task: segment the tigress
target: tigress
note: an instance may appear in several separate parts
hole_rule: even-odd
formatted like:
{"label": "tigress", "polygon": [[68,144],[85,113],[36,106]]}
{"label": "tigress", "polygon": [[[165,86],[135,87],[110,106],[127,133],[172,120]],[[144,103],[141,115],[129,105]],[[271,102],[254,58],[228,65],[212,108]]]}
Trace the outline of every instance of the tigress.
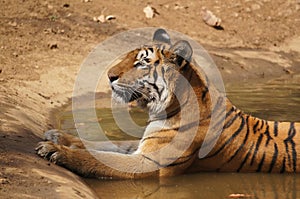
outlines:
{"label": "tigress", "polygon": [[[128,141],[102,142],[95,143],[86,141],[82,143],[80,139],[56,130],[50,130],[45,133],[45,141],[38,143],[36,148],[37,154],[59,165],[66,167],[82,176],[100,178],[113,178],[117,179],[155,177],[166,177],[185,173],[205,171],[248,172],[300,172],[300,164],[298,152],[300,148],[299,142],[300,138],[300,123],[292,122],[286,122],[268,121],[254,117],[244,113],[238,109],[212,85],[205,74],[198,70],[196,64],[193,60],[193,50],[189,42],[181,40],[172,45],[170,37],[164,29],[158,29],[153,35],[153,44],[144,46],[127,53],[122,60],[112,67],[107,74],[111,86],[113,98],[127,103],[135,101],[149,112],[149,121],[142,138],[138,141]],[[221,113],[218,118],[220,103],[225,103],[224,122],[215,121],[215,124],[221,124],[222,131],[211,151],[203,158],[198,158],[199,151],[206,138],[209,142],[214,139],[214,135],[206,137],[206,133],[212,120],[212,114],[217,113],[217,120],[222,120]],[[86,145],[94,145],[94,150],[85,150]],[[199,111],[198,118],[190,114]],[[106,161],[112,162],[116,167],[106,164]],[[213,96],[217,99],[215,103],[211,100]],[[193,102],[192,95],[197,96]]]}

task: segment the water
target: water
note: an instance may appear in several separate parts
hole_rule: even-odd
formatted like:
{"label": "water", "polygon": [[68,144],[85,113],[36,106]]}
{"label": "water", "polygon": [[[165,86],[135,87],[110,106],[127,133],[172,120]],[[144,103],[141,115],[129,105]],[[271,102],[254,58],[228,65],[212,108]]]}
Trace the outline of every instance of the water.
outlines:
{"label": "water", "polygon": [[[300,174],[273,174],[253,173],[249,174],[235,173],[212,173],[201,173],[177,176],[169,178],[159,179],[125,180],[104,180],[86,179],[86,182],[93,188],[100,198],[167,198],[212,198],[228,198],[230,194],[234,194],[238,193],[245,194],[250,198],[300,198]],[[300,121],[300,74],[278,79],[265,83],[256,83],[254,82],[243,85],[239,84],[234,84],[226,86],[227,95],[236,106],[245,112],[264,119],[284,121]],[[142,135],[129,136],[123,133],[114,123],[110,109],[104,108],[97,109],[98,121],[89,121],[92,123],[99,122],[109,138],[115,140],[136,139]],[[58,119],[60,124],[60,128],[70,133],[75,133],[72,117],[72,112],[68,109],[61,113]],[[137,109],[132,109],[130,113],[136,122],[142,126],[146,125],[147,118],[145,114]],[[98,139],[96,135],[89,135],[88,138],[93,139]],[[103,98],[100,100],[108,100],[108,98]],[[87,122],[85,126],[90,126]]]}

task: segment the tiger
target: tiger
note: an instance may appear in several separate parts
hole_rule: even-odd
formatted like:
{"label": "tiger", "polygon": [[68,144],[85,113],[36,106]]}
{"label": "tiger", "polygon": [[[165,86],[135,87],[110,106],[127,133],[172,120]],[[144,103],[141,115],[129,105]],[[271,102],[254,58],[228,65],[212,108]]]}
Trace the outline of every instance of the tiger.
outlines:
{"label": "tiger", "polygon": [[[300,123],[292,122],[269,121],[252,116],[236,108],[225,95],[221,94],[203,71],[199,70],[197,64],[193,58],[193,48],[187,40],[180,40],[173,44],[167,31],[163,29],[157,29],[154,34],[152,43],[133,50],[128,53],[117,63],[108,70],[107,74],[114,99],[127,103],[135,102],[149,113],[149,120],[143,135],[140,140],[94,142],[80,139],[79,138],[55,129],[45,132],[45,140],[38,143],[36,148],[37,154],[82,176],[95,178],[136,179],[150,177],[159,178],[189,173],[210,171],[221,172],[246,172],[295,173],[300,171],[300,164],[298,152],[300,148],[298,141],[300,137]],[[205,140],[211,143],[215,139],[215,144],[205,157],[199,157],[199,152]],[[219,137],[206,135],[211,122],[222,127]],[[219,111],[222,102],[224,106],[224,117]],[[199,112],[198,117],[194,117],[193,113]],[[88,150],[88,146],[92,146],[93,150]],[[216,118],[211,117],[215,112]],[[106,162],[112,162],[113,166]]]}

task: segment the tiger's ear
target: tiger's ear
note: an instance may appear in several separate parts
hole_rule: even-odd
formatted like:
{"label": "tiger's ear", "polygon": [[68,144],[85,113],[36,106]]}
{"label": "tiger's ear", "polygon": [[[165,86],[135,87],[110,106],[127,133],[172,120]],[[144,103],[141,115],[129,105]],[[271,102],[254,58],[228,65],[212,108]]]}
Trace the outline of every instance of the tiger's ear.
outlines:
{"label": "tiger's ear", "polygon": [[154,43],[164,43],[171,44],[170,37],[167,32],[163,29],[157,29],[154,34],[153,39]]}
{"label": "tiger's ear", "polygon": [[177,61],[180,66],[183,58],[186,61],[190,62],[192,58],[193,51],[191,46],[188,41],[183,40],[181,40],[177,42],[170,48],[171,52],[176,55],[176,59],[178,59]]}

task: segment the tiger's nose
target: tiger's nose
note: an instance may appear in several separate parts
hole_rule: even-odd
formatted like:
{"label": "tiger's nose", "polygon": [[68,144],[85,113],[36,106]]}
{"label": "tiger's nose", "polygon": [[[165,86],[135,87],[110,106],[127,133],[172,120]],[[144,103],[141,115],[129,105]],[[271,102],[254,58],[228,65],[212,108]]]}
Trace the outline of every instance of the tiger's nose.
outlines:
{"label": "tiger's nose", "polygon": [[112,83],[117,80],[119,79],[119,75],[116,75],[112,73],[111,73],[107,75],[109,76],[108,77],[110,81],[110,83]]}
{"label": "tiger's nose", "polygon": [[119,80],[119,76],[109,76],[109,79],[111,83],[117,80],[118,78]]}

